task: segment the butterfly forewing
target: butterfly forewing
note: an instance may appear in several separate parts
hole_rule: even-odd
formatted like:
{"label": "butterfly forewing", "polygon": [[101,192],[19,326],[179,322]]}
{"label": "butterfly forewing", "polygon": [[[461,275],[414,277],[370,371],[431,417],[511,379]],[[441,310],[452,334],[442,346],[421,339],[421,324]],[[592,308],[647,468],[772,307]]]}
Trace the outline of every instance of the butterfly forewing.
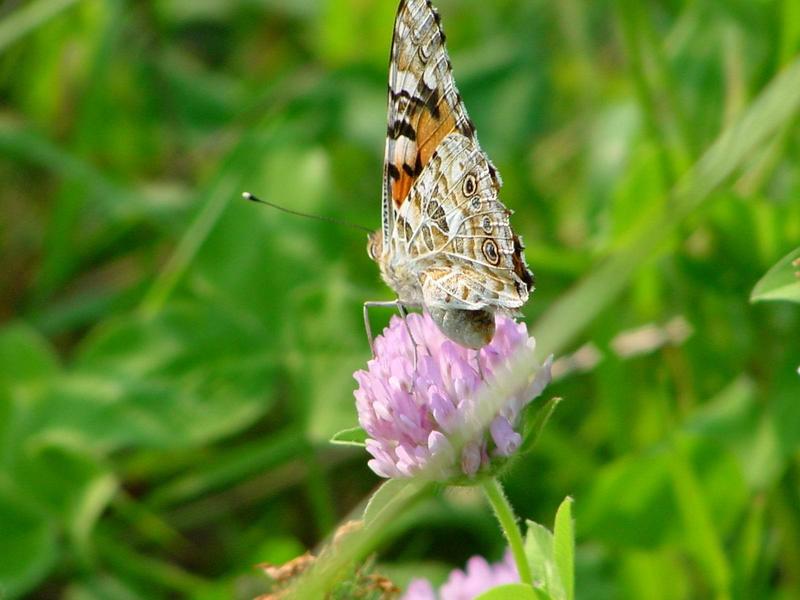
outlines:
{"label": "butterfly forewing", "polygon": [[427,0],[405,0],[400,3],[394,29],[390,62],[388,101],[388,123],[385,156],[384,200],[384,242],[388,240],[392,225],[392,212],[403,204],[411,187],[427,164],[431,156],[443,139],[455,130],[469,137],[474,136],[474,129],[453,80],[450,62],[445,47],[445,38],[438,13]]}

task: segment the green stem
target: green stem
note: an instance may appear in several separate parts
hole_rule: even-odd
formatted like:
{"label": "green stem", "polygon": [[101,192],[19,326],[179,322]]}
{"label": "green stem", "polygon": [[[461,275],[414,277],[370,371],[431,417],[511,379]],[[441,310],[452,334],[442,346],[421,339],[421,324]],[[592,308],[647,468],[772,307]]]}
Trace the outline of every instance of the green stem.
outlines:
{"label": "green stem", "polygon": [[524,542],[511,505],[508,500],[498,479],[493,477],[483,480],[481,485],[488,501],[492,507],[500,525],[508,542],[519,573],[521,582],[533,586],[533,577],[524,550]]}

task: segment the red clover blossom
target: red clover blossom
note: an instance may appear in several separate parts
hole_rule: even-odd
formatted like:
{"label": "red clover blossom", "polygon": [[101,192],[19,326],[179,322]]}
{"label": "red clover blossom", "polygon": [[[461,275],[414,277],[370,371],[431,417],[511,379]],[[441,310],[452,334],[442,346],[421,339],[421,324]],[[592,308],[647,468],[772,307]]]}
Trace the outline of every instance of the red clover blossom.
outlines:
{"label": "red clover blossom", "polygon": [[462,475],[473,476],[489,465],[492,458],[512,456],[523,440],[516,429],[523,408],[539,395],[550,380],[550,359],[542,366],[532,365],[531,377],[506,397],[486,430],[463,442],[459,457],[452,442],[455,434],[466,429],[464,420],[475,414],[475,398],[485,381],[501,375],[511,357],[524,346],[532,351],[536,341],[529,336],[525,325],[505,316],[496,316],[496,332],[492,341],[479,351],[463,348],[444,336],[428,315],[410,314],[405,321],[396,315],[374,344],[375,357],[369,361],[367,370],[353,374],[359,385],[355,394],[360,425],[368,433],[366,448],[373,457],[368,464],[377,475],[389,478],[410,477],[421,472],[436,456],[438,465],[447,465],[433,475],[442,480]]}

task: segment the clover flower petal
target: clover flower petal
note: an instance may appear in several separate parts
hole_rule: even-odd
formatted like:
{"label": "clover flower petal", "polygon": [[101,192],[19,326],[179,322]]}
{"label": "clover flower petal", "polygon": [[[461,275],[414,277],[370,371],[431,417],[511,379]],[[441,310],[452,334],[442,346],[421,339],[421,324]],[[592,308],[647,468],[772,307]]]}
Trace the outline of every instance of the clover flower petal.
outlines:
{"label": "clover flower petal", "polygon": [[519,582],[519,576],[510,551],[507,551],[503,560],[497,563],[489,564],[482,556],[474,556],[469,559],[464,570],[457,569],[451,572],[447,580],[437,592],[429,581],[424,579],[418,579],[412,580],[401,600],[471,600],[483,593],[493,588],[501,585]]}
{"label": "clover flower petal", "polygon": [[354,392],[360,425],[368,434],[366,449],[373,456],[368,464],[375,473],[386,478],[415,476],[424,470],[436,456],[448,467],[430,474],[439,479],[476,475],[488,466],[493,458],[510,457],[521,445],[522,439],[517,429],[523,408],[541,393],[550,380],[549,360],[544,366],[532,365],[532,375],[524,384],[504,398],[499,412],[476,438],[463,440],[458,451],[452,442],[454,432],[461,430],[485,379],[501,376],[511,357],[524,346],[532,350],[535,346],[535,340],[528,335],[526,326],[506,316],[497,315],[495,339],[479,351],[463,348],[445,337],[427,314],[411,314],[404,320],[396,315],[374,343],[375,356],[365,369],[354,373],[359,388]]}

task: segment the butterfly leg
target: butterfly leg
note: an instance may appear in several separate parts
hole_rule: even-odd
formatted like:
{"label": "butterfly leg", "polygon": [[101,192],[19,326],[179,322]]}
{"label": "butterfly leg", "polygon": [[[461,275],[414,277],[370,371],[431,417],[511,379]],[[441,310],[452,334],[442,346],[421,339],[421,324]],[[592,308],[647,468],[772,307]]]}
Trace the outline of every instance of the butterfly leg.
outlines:
{"label": "butterfly leg", "polygon": [[369,309],[372,308],[390,306],[394,306],[394,303],[386,303],[382,302],[368,301],[363,304],[363,315],[365,330],[370,348],[373,357],[375,356],[374,345],[374,341],[369,318]]}
{"label": "butterfly leg", "polygon": [[485,376],[481,365],[480,358],[480,349],[476,349],[475,352],[475,358],[478,372],[481,380],[485,382]]}
{"label": "butterfly leg", "polygon": [[413,364],[415,373],[418,362],[418,345],[412,333],[407,321],[408,313],[406,305],[400,299],[388,302],[376,301],[365,302],[363,306],[363,313],[365,328],[373,358],[375,355],[374,344],[374,340],[369,319],[369,308],[396,308],[402,318],[405,327],[413,346],[414,355]]}
{"label": "butterfly leg", "polygon": [[374,345],[374,340],[369,319],[369,308],[398,308],[402,305],[399,300],[394,301],[368,301],[363,304],[363,314],[365,329],[372,354],[373,358],[375,356]]}
{"label": "butterfly leg", "polygon": [[414,338],[407,320],[408,312],[405,305],[398,299],[396,302],[396,306],[406,328],[408,334],[413,346],[414,354],[414,358],[413,362],[414,372],[416,373],[418,361],[418,356],[417,343]]}

